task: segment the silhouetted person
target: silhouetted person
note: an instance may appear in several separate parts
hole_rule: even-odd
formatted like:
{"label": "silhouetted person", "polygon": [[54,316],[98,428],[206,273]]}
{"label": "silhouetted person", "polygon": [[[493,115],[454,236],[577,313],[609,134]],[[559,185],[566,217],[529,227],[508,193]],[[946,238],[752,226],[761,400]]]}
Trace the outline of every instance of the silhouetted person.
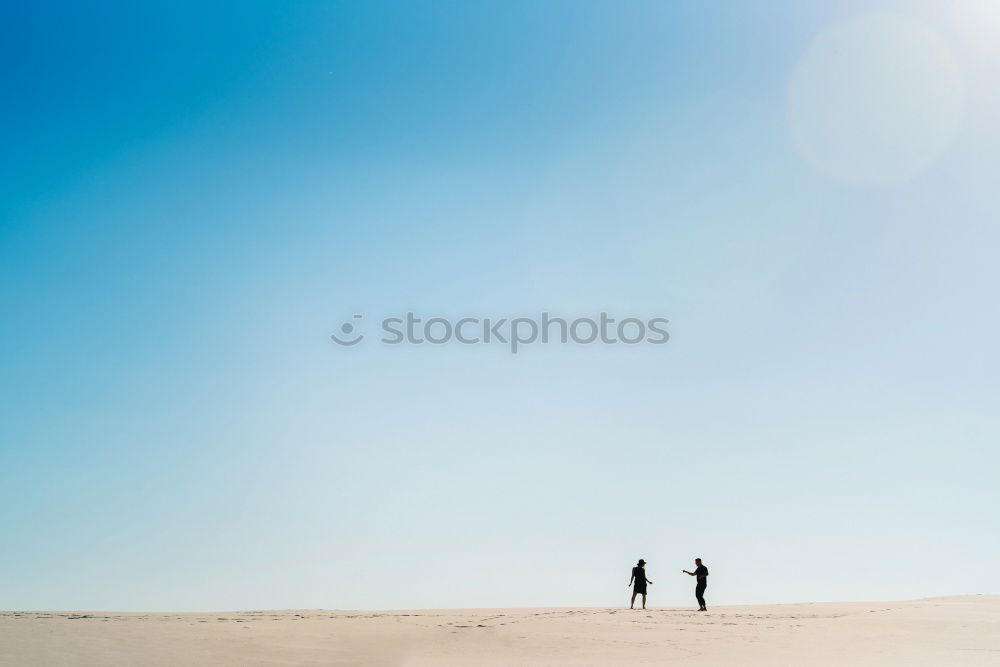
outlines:
{"label": "silhouetted person", "polygon": [[642,558],[632,570],[632,575],[629,582],[629,586],[634,584],[631,600],[630,609],[634,607],[634,603],[637,595],[642,594],[642,608],[646,609],[647,589],[647,583],[651,584],[654,583],[646,578],[644,569],[646,562]]}
{"label": "silhouetted person", "polygon": [[701,558],[695,558],[696,569],[693,573],[683,569],[684,573],[697,578],[695,593],[698,602],[700,606],[699,611],[708,611],[704,597],[704,593],[707,588],[707,578],[709,573],[707,567],[703,566]]}

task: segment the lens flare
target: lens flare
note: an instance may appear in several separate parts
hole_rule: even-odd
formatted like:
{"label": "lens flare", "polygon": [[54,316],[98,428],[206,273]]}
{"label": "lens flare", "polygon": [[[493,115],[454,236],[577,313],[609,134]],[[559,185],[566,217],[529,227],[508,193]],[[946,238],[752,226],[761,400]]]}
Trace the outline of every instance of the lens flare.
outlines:
{"label": "lens flare", "polygon": [[789,82],[789,111],[791,128],[798,149],[815,168],[837,182],[852,185],[885,185],[905,182],[920,172],[951,145],[963,115],[965,92],[964,75],[944,40],[931,28],[918,22],[888,13],[874,13],[833,26],[815,38],[795,68]]}

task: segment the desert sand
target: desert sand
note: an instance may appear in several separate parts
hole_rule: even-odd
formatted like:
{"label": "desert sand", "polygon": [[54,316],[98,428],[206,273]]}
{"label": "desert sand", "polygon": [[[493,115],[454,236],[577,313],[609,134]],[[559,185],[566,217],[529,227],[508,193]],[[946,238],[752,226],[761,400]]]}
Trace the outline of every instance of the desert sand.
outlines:
{"label": "desert sand", "polygon": [[23,667],[39,665],[108,666],[363,665],[367,666],[496,665],[564,666],[643,665],[747,666],[866,665],[885,667],[896,665],[1000,665],[1000,596],[965,596],[901,602],[823,603],[772,605],[720,606],[701,614],[689,608],[590,608],[429,610],[366,612],[297,610],[206,613],[0,612],[0,665]]}

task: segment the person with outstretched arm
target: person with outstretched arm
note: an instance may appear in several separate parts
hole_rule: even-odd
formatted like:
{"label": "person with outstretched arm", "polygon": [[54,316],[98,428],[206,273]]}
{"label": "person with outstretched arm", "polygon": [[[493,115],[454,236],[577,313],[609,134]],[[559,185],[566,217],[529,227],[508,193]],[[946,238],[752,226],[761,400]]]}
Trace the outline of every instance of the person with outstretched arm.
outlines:
{"label": "person with outstretched arm", "polygon": [[707,587],[707,578],[709,573],[707,567],[704,566],[700,558],[695,558],[696,569],[692,572],[683,569],[684,573],[697,578],[695,593],[699,606],[699,611],[707,611],[706,602],[704,598],[704,594]]}
{"label": "person with outstretched arm", "polygon": [[640,558],[636,566],[632,568],[632,575],[628,585],[634,585],[631,600],[630,609],[634,608],[636,596],[642,594],[642,609],[646,609],[647,589],[647,583],[652,584],[653,582],[647,579],[645,575],[645,566],[646,562]]}

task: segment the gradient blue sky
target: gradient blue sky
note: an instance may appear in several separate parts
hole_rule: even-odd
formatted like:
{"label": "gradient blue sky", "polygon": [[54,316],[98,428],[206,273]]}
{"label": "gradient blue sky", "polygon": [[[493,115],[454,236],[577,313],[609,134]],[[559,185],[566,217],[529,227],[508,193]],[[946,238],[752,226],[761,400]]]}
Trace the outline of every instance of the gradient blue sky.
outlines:
{"label": "gradient blue sky", "polygon": [[[1000,155],[1000,10],[973,1],[952,12],[933,2],[732,2],[223,3],[3,3],[0,225],[0,608],[101,609],[355,608],[622,604],[632,562],[647,558],[653,604],[690,604],[692,582],[679,571],[700,555],[712,569],[712,601],[746,602],[897,598],[1000,591],[996,312]],[[327,337],[354,312],[375,319],[411,310],[428,315],[664,315],[672,320],[666,346],[535,346],[514,357],[496,346],[336,347]],[[806,56],[844,25],[861,50],[883,47],[879,26],[901,26],[899,51],[876,54],[923,105],[898,109],[895,88],[875,86],[802,110],[795,95],[863,77],[870,63],[836,59],[833,75]],[[869,134],[832,142],[848,108],[860,98],[885,127],[901,128],[896,145]],[[934,154],[897,174],[892,162],[925,137]]]}

